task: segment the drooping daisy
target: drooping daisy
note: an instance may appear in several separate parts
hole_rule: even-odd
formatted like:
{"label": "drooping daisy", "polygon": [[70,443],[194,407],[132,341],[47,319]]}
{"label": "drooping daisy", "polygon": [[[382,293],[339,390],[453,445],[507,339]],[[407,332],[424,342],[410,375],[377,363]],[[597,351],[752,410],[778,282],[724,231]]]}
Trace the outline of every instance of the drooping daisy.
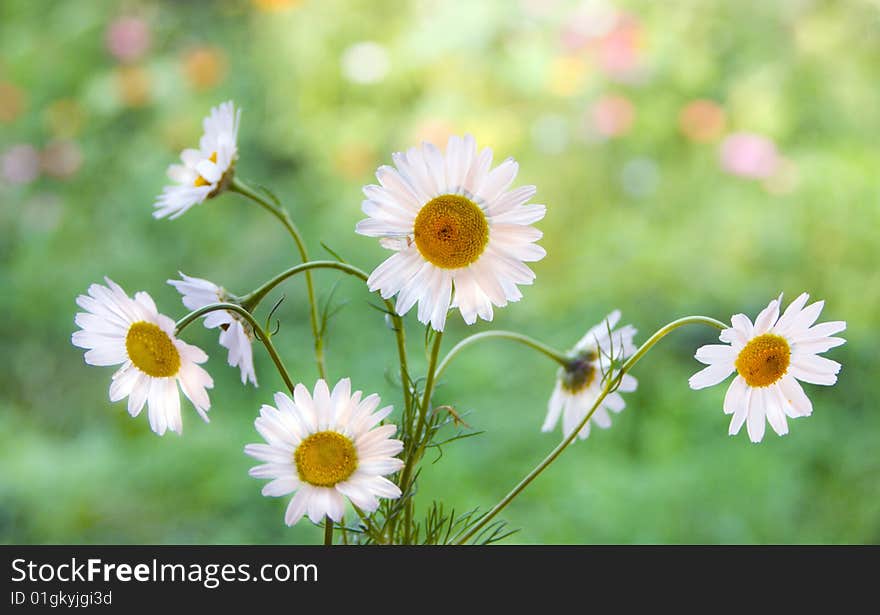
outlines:
{"label": "drooping daisy", "polygon": [[466,324],[473,324],[478,318],[493,320],[493,306],[502,307],[523,297],[517,285],[531,284],[536,275],[524,262],[541,260],[547,252],[535,243],[543,233],[530,225],[545,217],[545,205],[527,204],[536,191],[533,185],[507,191],[517,174],[518,164],[510,158],[491,171],[492,151],[487,147],[478,154],[473,136],[451,136],[444,155],[430,142],[392,155],[396,168],[381,166],[376,173],[380,185],[365,186],[362,207],[368,218],[357,224],[356,233],[379,238],[382,246],[397,251],[372,272],[367,283],[371,290],[379,290],[385,300],[397,294],[396,311],[403,316],[418,302],[418,319],[439,331],[443,331],[449,307],[458,307]]}
{"label": "drooping daisy", "polygon": [[737,434],[745,422],[751,442],[761,442],[765,431],[765,419],[779,436],[789,433],[786,417],[795,418],[812,414],[812,405],[798,381],[824,385],[834,385],[841,367],[839,363],[817,355],[844,343],[845,339],[831,336],[847,328],[843,320],[814,325],[824,305],[822,300],[805,307],[809,294],[803,293],[779,316],[782,295],[771,302],[758,316],[754,324],[743,314],[732,315],[730,328],[720,331],[720,340],[729,344],[705,345],[697,350],[695,358],[708,366],[692,376],[689,381],[691,388],[699,389],[719,384],[735,371],[737,374],[727,391],[723,404],[724,413],[733,415],[729,428],[729,435]]}
{"label": "drooping daisy", "polygon": [[237,156],[237,136],[241,111],[235,109],[231,100],[213,108],[208,117],[203,120],[204,133],[200,140],[199,149],[185,149],[181,154],[182,165],[173,163],[169,168],[167,174],[175,184],[165,187],[155,203],[154,218],[168,217],[172,220],[182,215],[192,207],[217,194],[224,189],[232,177]]}
{"label": "drooping daisy", "polygon": [[373,393],[362,400],[361,390],[352,394],[350,380],[346,378],[338,381],[331,394],[325,380],[317,380],[313,395],[300,383],[295,388],[293,401],[284,393],[275,394],[276,407],[264,405],[255,423],[256,428],[267,444],[248,444],[244,452],[264,463],[249,470],[252,477],[274,479],[261,490],[265,496],[281,496],[294,493],[285,513],[286,525],[294,525],[306,514],[315,524],[326,516],[335,521],[340,521],[344,512],[344,496],[368,514],[378,509],[378,497],[394,499],[400,496],[400,488],[383,476],[399,471],[404,463],[395,457],[403,448],[403,442],[390,438],[396,431],[396,425],[378,425],[391,411],[391,405],[375,411],[381,399]]}
{"label": "drooping daisy", "polygon": [[213,379],[199,364],[207,361],[207,356],[202,350],[175,337],[175,322],[168,317],[159,313],[151,297],[145,292],[138,292],[131,300],[120,286],[105,277],[107,285],[91,284],[86,295],[80,295],[76,301],[86,312],[76,313],[75,322],[82,329],[73,333],[72,342],[75,346],[88,349],[84,356],[86,364],[99,366],[122,365],[113,376],[109,391],[110,400],[116,402],[128,396],[128,413],[135,418],[147,402],[150,428],[160,436],[168,429],[181,434],[182,424],[178,386],[207,423],[210,400],[206,389],[213,387]]}
{"label": "drooping daisy", "polygon": [[[224,309],[208,313],[203,320],[206,328],[221,328],[219,344],[228,350],[228,365],[240,368],[242,385],[250,382],[257,386],[253,362],[252,341],[254,337],[253,328],[236,313]],[[230,301],[230,295],[222,288],[207,280],[188,276],[180,272],[182,280],[167,280],[181,293],[183,305],[190,310],[196,310],[213,303]]]}
{"label": "drooping daisy", "polygon": [[[570,352],[571,362],[565,367],[559,369],[556,384],[548,404],[548,412],[541,431],[548,432],[553,430],[562,414],[563,438],[568,437],[588,413],[603,390],[603,375],[613,368],[612,361],[621,361],[631,356],[636,350],[633,339],[637,331],[631,324],[614,331],[622,313],[616,310],[600,323],[589,330]],[[591,418],[578,433],[579,438],[584,439],[589,435],[591,422],[595,422],[601,428],[610,428],[611,420],[608,410],[619,413],[626,406],[620,392],[633,392],[637,386],[637,380],[629,374],[624,374],[618,389],[607,396],[596,409]]]}

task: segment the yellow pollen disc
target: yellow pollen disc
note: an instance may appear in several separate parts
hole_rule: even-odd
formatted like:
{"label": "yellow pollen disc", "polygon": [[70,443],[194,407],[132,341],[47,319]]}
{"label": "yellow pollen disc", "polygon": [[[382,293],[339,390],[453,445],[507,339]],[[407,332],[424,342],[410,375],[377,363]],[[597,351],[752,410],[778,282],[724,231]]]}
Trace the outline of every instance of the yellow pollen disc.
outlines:
{"label": "yellow pollen disc", "polygon": [[781,336],[767,333],[750,340],[740,352],[735,362],[735,366],[737,371],[751,387],[766,387],[776,382],[786,373],[790,363],[791,350],[787,341]]}
{"label": "yellow pollen disc", "polygon": [[[199,187],[208,185],[211,183],[206,180],[200,175],[199,175],[194,182],[194,187]],[[216,164],[217,160],[217,152],[213,152],[209,158],[210,161]]]}
{"label": "yellow pollen disc", "polygon": [[302,441],[294,452],[294,459],[299,477],[303,481],[315,486],[331,487],[347,479],[358,467],[356,451],[353,442],[347,437],[337,432],[331,431],[322,431],[309,436]]}
{"label": "yellow pollen disc", "polygon": [[136,367],[149,376],[158,378],[175,376],[178,372],[181,364],[180,356],[171,338],[157,325],[143,321],[139,321],[131,325],[126,336],[126,349],[129,358]]}
{"label": "yellow pollen disc", "polygon": [[425,259],[438,267],[446,269],[455,269],[464,267],[478,260],[489,240],[489,227],[485,215],[477,205],[463,196],[447,194],[435,198],[423,206],[417,215],[414,226],[415,245]]}
{"label": "yellow pollen disc", "polygon": [[579,393],[589,387],[595,379],[597,370],[594,363],[598,357],[595,351],[587,351],[575,356],[567,366],[561,370],[561,381],[563,390],[571,394]]}

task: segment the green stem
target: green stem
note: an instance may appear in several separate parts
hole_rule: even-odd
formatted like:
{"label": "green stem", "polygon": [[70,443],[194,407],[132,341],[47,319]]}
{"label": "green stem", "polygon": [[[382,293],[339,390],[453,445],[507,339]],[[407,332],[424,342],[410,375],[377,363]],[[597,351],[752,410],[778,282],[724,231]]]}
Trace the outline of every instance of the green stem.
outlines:
{"label": "green stem", "polygon": [[710,317],[698,316],[691,316],[679,319],[667,324],[656,332],[626,361],[615,375],[607,380],[601,393],[583,419],[562,442],[558,445],[501,500],[489,511],[463,536],[454,542],[457,544],[464,544],[496,516],[514,499],[564,451],[575,439],[577,435],[590,419],[605,397],[618,387],[622,378],[655,344],[672,331],[682,326],[690,324],[703,324],[723,330],[729,327],[723,323]]}
{"label": "green stem", "polygon": [[300,273],[310,274],[311,269],[335,269],[359,278],[365,283],[369,276],[362,270],[350,264],[328,260],[310,261],[296,265],[278,274],[250,293],[240,298],[240,303],[247,309],[253,310],[273,289],[288,279]]}
{"label": "green stem", "polygon": [[[403,494],[408,494],[411,487],[410,483],[413,470],[424,451],[426,442],[421,442],[423,439],[421,434],[426,422],[428,410],[436,381],[439,353],[443,335],[442,331],[436,333],[430,356],[424,393],[419,408],[419,415],[416,428],[410,435],[408,444],[420,443],[417,449],[410,449],[405,455],[405,464],[403,468],[399,485]],[[405,515],[407,523],[405,530],[408,536],[412,514],[412,500],[410,496],[405,505]],[[390,535],[393,535],[394,528],[392,524]]]}
{"label": "green stem", "polygon": [[494,330],[477,333],[465,338],[455,345],[446,355],[437,368],[437,378],[441,375],[455,356],[466,347],[480,341],[485,339],[496,338],[508,339],[520,343],[533,349],[543,354],[549,358],[564,366],[570,361],[570,357],[530,337],[514,332],[508,331]]}
{"label": "green stem", "polygon": [[191,312],[176,323],[175,336],[179,335],[187,326],[200,317],[213,311],[225,310],[237,313],[245,319],[251,326],[257,339],[264,345],[290,392],[293,393],[294,385],[288,373],[269,336],[260,326],[249,311],[237,304],[229,303],[215,303],[203,307]]}
{"label": "green stem", "polygon": [[324,532],[324,546],[332,546],[333,542],[333,527],[334,523],[329,517],[325,517]]}
{"label": "green stem", "polygon": [[[234,176],[229,186],[229,190],[240,194],[250,199],[264,208],[278,219],[295,241],[302,261],[306,263],[309,259],[305,244],[299,231],[293,222],[287,210],[271,202],[254,190],[239,178]],[[316,363],[320,378],[326,379],[326,368],[323,347],[323,339],[318,322],[318,308],[311,275],[307,270],[306,275],[306,282],[310,311],[311,326],[314,339],[314,350]]]}
{"label": "green stem", "polygon": [[[253,310],[265,297],[271,291],[286,280],[300,273],[308,274],[313,269],[331,269],[340,271],[359,278],[365,283],[368,279],[368,274],[353,265],[336,261],[325,260],[321,261],[309,261],[290,268],[280,273],[240,299],[242,306],[248,310]],[[396,312],[393,305],[390,301],[383,299],[387,312],[390,316],[397,343],[398,356],[400,367],[400,375],[403,393],[405,410],[411,405],[411,393],[409,385],[408,365],[405,342],[405,330],[402,318]]]}

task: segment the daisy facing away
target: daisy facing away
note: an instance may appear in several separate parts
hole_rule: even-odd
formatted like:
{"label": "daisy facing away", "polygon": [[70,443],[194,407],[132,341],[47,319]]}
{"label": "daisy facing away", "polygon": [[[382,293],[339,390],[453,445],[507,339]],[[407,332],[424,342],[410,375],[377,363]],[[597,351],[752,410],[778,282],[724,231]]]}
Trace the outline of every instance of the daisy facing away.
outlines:
{"label": "daisy facing away", "polygon": [[153,217],[174,219],[182,215],[192,207],[219,193],[231,180],[237,155],[237,136],[241,111],[235,109],[231,100],[212,108],[208,117],[203,120],[204,133],[200,140],[199,149],[185,149],[181,154],[182,164],[171,164],[166,174],[175,183],[165,187],[154,205]]}
{"label": "daisy facing away", "polygon": [[[242,385],[249,381],[257,387],[253,358],[252,343],[254,336],[252,326],[234,312],[219,310],[207,314],[204,319],[204,326],[210,329],[219,327],[221,331],[219,339],[220,345],[228,349],[228,365],[240,368]],[[180,272],[182,280],[168,280],[169,284],[175,287],[182,296],[182,302],[187,309],[196,310],[213,303],[230,301],[230,297],[223,288],[207,280],[188,276]]]}
{"label": "daisy facing away", "polygon": [[517,285],[531,284],[536,276],[524,263],[542,259],[547,252],[535,243],[543,233],[530,225],[545,217],[545,205],[527,204],[536,192],[534,185],[508,190],[518,171],[518,164],[510,157],[492,170],[492,150],[486,147],[478,153],[473,136],[451,136],[444,154],[430,142],[391,156],[396,168],[381,166],[376,174],[380,185],[365,186],[362,209],[368,217],[357,224],[356,233],[379,238],[381,245],[396,252],[372,272],[367,283],[372,291],[379,290],[385,300],[397,294],[396,311],[403,316],[418,302],[418,319],[438,331],[444,329],[448,309],[457,307],[466,323],[473,324],[478,317],[488,321],[493,319],[493,306],[502,307],[523,297]]}
{"label": "daisy facing away", "polygon": [[779,436],[789,433],[786,417],[796,418],[812,414],[812,405],[798,381],[822,385],[835,385],[841,364],[817,355],[846,342],[843,338],[832,336],[846,329],[844,320],[814,325],[824,305],[823,300],[804,307],[810,295],[803,293],[789,305],[780,318],[781,297],[772,301],[758,316],[754,323],[742,313],[731,317],[731,327],[720,332],[720,340],[727,343],[706,345],[697,350],[695,358],[708,366],[692,376],[689,381],[691,388],[700,389],[718,384],[736,371],[736,376],[728,388],[723,404],[724,413],[733,415],[729,428],[729,435],[737,434],[745,422],[751,442],[760,442],[765,434],[765,419]]}
{"label": "daisy facing away", "polygon": [[[571,360],[567,366],[559,369],[555,387],[548,404],[548,412],[542,428],[543,433],[552,431],[562,415],[563,438],[567,438],[588,413],[603,390],[603,375],[612,369],[612,359],[616,362],[629,358],[636,350],[633,339],[637,331],[631,324],[614,331],[622,314],[615,310],[600,323],[589,330],[569,353]],[[608,410],[618,413],[626,406],[620,392],[633,392],[637,386],[637,380],[629,374],[624,374],[618,389],[605,397],[590,419],[577,434],[582,440],[589,436],[591,422],[595,422],[602,429],[610,427],[611,419]]]}
{"label": "daisy facing away", "polygon": [[91,284],[86,295],[80,295],[76,301],[86,312],[76,313],[75,322],[81,329],[72,334],[72,343],[78,347],[88,349],[84,356],[86,364],[100,366],[122,365],[113,376],[109,391],[110,400],[115,402],[128,397],[128,413],[135,418],[147,403],[150,428],[161,436],[168,430],[181,433],[182,423],[178,386],[207,423],[210,400],[206,389],[213,387],[213,378],[199,365],[209,358],[202,350],[176,338],[174,321],[159,313],[151,297],[145,292],[138,292],[131,300],[120,286],[105,277],[107,285]]}
{"label": "daisy facing away", "polygon": [[392,410],[391,405],[375,411],[381,399],[373,393],[362,400],[361,390],[352,394],[350,380],[346,378],[338,382],[331,393],[325,380],[318,380],[312,395],[303,384],[296,384],[293,401],[285,393],[276,393],[274,400],[277,407],[264,405],[254,425],[266,443],[248,444],[244,452],[264,463],[250,469],[250,475],[257,478],[273,479],[261,490],[264,496],[282,496],[294,493],[286,511],[285,521],[288,526],[295,524],[306,514],[313,523],[319,523],[325,516],[337,522],[342,519],[346,498],[366,513],[373,513],[379,506],[378,498],[397,499],[401,494],[400,488],[383,476],[399,471],[404,463],[395,457],[403,448],[403,442],[390,438],[396,431],[396,425],[378,425]]}

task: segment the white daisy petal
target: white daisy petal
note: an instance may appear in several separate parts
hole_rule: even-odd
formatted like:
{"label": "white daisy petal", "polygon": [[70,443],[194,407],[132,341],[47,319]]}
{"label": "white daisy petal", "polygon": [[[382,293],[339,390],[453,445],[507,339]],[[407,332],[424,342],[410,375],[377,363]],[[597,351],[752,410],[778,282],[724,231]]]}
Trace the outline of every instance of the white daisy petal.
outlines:
{"label": "white daisy petal", "polygon": [[736,329],[742,333],[745,339],[749,339],[755,335],[754,331],[754,327],[750,319],[743,314],[736,314],[731,317],[732,328]]}
{"label": "white daisy petal", "polygon": [[817,341],[840,332],[846,329],[846,321],[833,321],[816,325],[811,327],[801,334],[798,335],[793,338],[795,342],[808,342]]}
{"label": "white daisy petal", "polygon": [[146,402],[149,389],[148,376],[140,372],[137,372],[137,382],[129,394],[128,399],[127,412],[133,417],[138,416],[142,410]]}
{"label": "white daisy petal", "polygon": [[808,293],[803,293],[791,303],[773,327],[774,332],[785,335],[789,330],[795,318],[801,311],[809,297]]}
{"label": "white daisy petal", "polygon": [[754,329],[754,335],[760,335],[767,332],[773,324],[777,321],[779,313],[779,308],[780,300],[774,299],[758,316],[755,320]]}
{"label": "white daisy petal", "polygon": [[356,506],[367,513],[371,513],[378,509],[379,503],[378,499],[367,486],[359,481],[354,481],[350,480],[339,483],[335,486],[336,490],[346,497]]}
{"label": "white daisy petal", "polygon": [[790,374],[799,380],[813,384],[829,386],[835,384],[837,380],[836,372],[827,369],[819,370],[815,370],[805,367],[803,362],[798,364],[794,363],[790,365],[788,370]]}
{"label": "white daisy petal", "polygon": [[544,432],[552,431],[555,427],[559,419],[564,403],[564,393],[562,387],[561,382],[557,381],[550,399],[548,403],[548,410],[547,415],[541,429]]}
{"label": "white daisy petal", "polygon": [[792,411],[790,415],[794,418],[800,416],[808,416],[812,414],[812,403],[806,395],[801,386],[793,376],[786,374],[779,382],[781,392],[784,398],[791,407]]}
{"label": "white daisy petal", "polygon": [[739,433],[748,416],[751,402],[751,398],[754,391],[751,387],[746,387],[745,393],[741,398],[741,403],[735,408],[728,431],[729,435],[735,435]]}
{"label": "white daisy petal", "polygon": [[285,521],[286,525],[291,526],[295,524],[305,515],[308,505],[308,497],[310,494],[310,488],[304,487],[298,490],[292,498],[285,512]]}
{"label": "white daisy petal", "polygon": [[727,345],[720,345],[714,344],[712,345],[704,345],[696,351],[695,358],[702,363],[709,365],[717,363],[732,363],[735,359],[735,353],[732,347]]}
{"label": "white daisy petal", "polygon": [[284,463],[267,463],[251,468],[248,473],[251,476],[257,478],[270,478],[268,479],[282,478],[295,476],[286,460]]}
{"label": "white daisy petal", "polygon": [[846,340],[838,337],[826,337],[811,341],[800,341],[792,344],[792,355],[813,355],[825,352],[830,349],[844,344]]}
{"label": "white daisy petal", "polygon": [[325,516],[329,516],[331,505],[329,498],[329,493],[330,489],[323,487],[312,487],[307,506],[307,515],[313,523],[319,523]]}
{"label": "white daisy petal", "polygon": [[139,381],[139,376],[140,372],[129,363],[115,373],[112,379],[110,389],[110,400],[113,402],[119,401],[129,396],[137,385]]}
{"label": "white daisy petal", "polygon": [[475,196],[478,200],[491,206],[494,202],[510,185],[514,179],[518,171],[518,165],[512,158],[508,158],[497,167],[491,171],[477,190]]}
{"label": "white daisy petal", "polygon": [[716,385],[726,379],[735,369],[734,364],[720,363],[712,364],[693,375],[688,382],[690,387],[696,390]]}
{"label": "white daisy petal", "polygon": [[773,430],[780,436],[788,434],[788,427],[778,385],[772,385],[764,389],[765,402],[767,419]]}
{"label": "white daisy petal", "polygon": [[765,389],[761,388],[752,389],[752,394],[750,399],[746,421],[747,430],[750,440],[754,443],[760,442],[763,438],[765,432],[766,416]]}
{"label": "white daisy petal", "polygon": [[731,383],[727,391],[723,404],[723,410],[725,414],[735,414],[744,406],[747,400],[746,394],[748,386],[742,376],[737,375]]}
{"label": "white daisy petal", "polygon": [[793,335],[797,335],[797,332],[810,328],[818,318],[824,306],[824,301],[818,301],[805,308],[793,318],[789,330]]}
{"label": "white daisy petal", "polygon": [[273,497],[284,496],[298,489],[300,485],[300,481],[293,477],[286,477],[284,478],[277,478],[266,484],[262,490],[262,495]]}
{"label": "white daisy petal", "polygon": [[[520,187],[507,192],[496,199],[492,206],[488,209],[487,213],[497,219],[511,213],[519,211],[526,207],[539,208],[545,209],[543,205],[526,205],[531,198],[536,194],[536,187],[530,185]],[[538,209],[532,209],[535,213]]]}
{"label": "white daisy petal", "polygon": [[88,350],[84,355],[85,362],[94,366],[111,366],[121,364],[127,360],[126,350],[124,344],[106,344]]}

